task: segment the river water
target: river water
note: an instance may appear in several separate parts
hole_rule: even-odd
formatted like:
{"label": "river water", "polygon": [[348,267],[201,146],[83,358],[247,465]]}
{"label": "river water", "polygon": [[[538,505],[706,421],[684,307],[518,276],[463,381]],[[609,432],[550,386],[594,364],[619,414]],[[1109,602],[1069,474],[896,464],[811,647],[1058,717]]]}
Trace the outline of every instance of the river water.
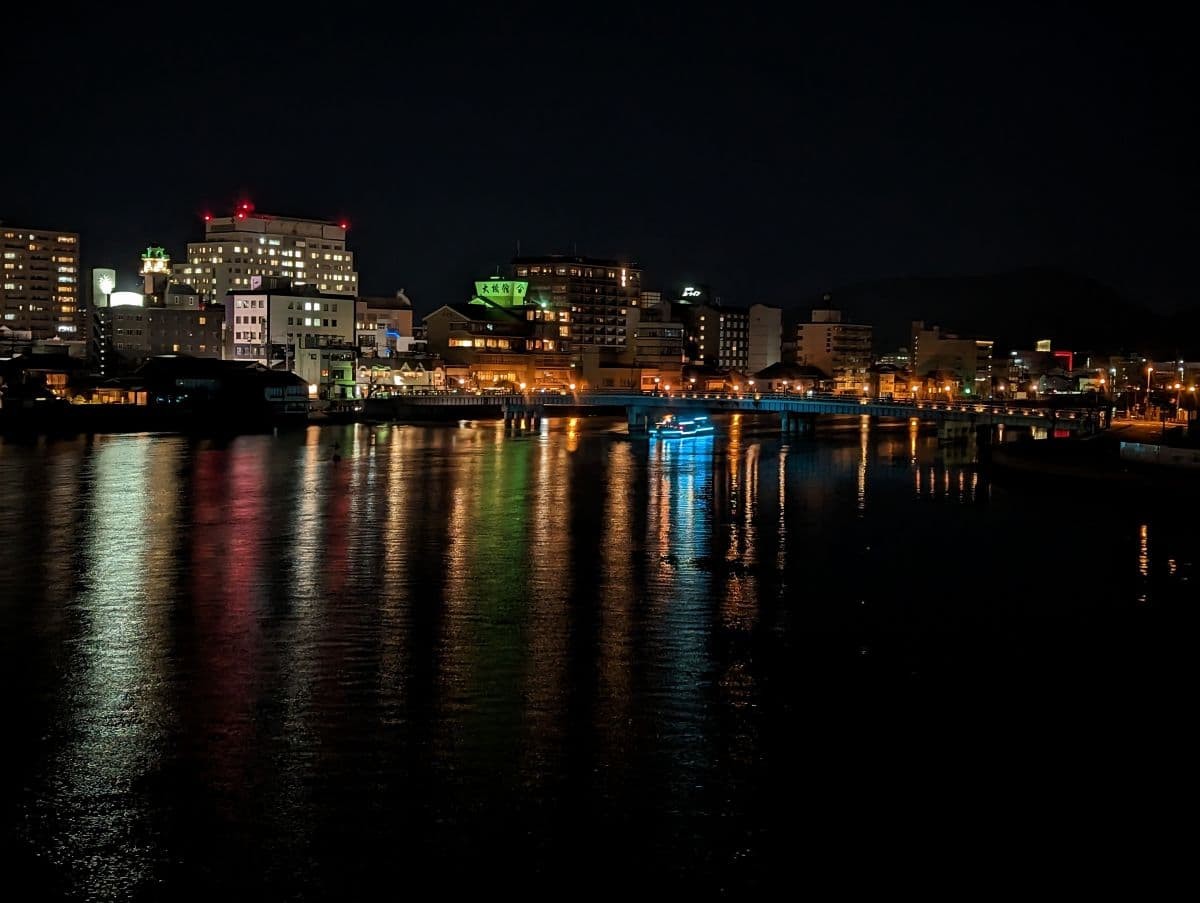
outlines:
{"label": "river water", "polygon": [[217,441],[159,434],[0,441],[0,641],[9,695],[5,808],[8,881],[35,883],[37,897],[83,899],[358,899],[475,890],[564,897],[661,890],[737,896],[815,877],[857,885],[880,868],[987,861],[1018,817],[1028,858],[1097,833],[1096,820],[1118,811],[1132,820],[1159,770],[1145,764],[1148,744],[1161,765],[1173,755],[1165,735],[1189,688],[1198,529],[1192,509],[1171,499],[1107,498],[1093,491],[991,484],[967,449],[940,449],[933,436],[861,425],[785,441],[761,423],[726,418],[715,437],[672,443],[627,438],[614,420],[547,420],[536,435],[505,436],[502,424],[326,427]]}

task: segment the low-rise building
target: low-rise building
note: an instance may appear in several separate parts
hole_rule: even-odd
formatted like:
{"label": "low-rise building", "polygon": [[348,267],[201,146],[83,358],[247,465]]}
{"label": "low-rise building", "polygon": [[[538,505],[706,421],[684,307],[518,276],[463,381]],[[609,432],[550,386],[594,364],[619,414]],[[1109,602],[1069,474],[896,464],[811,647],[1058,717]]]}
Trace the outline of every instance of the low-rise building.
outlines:
{"label": "low-rise building", "polygon": [[570,353],[570,325],[573,312],[549,303],[525,303],[527,285],[519,280],[495,278],[475,282],[475,295],[469,303],[444,305],[423,319],[425,349],[445,360],[448,378],[455,367],[455,380],[462,379],[465,387],[485,389],[526,387],[553,390],[564,390],[576,381],[575,361]]}
{"label": "low-rise building", "polygon": [[404,339],[411,340],[413,336],[413,311],[411,301],[401,288],[394,297],[360,297],[355,304],[356,333],[360,357],[389,357],[403,350]]}
{"label": "low-rise building", "polygon": [[821,390],[828,377],[816,367],[785,362],[778,362],[755,373],[753,377],[756,389],[761,392],[784,393],[802,393]]}
{"label": "low-rise building", "polygon": [[366,398],[385,397],[423,391],[439,390],[448,387],[445,363],[438,357],[426,354],[408,354],[385,357],[360,357],[358,364],[358,397]]}
{"label": "low-rise building", "polygon": [[161,307],[147,307],[134,304],[95,307],[92,328],[92,355],[99,374],[108,376],[131,371],[149,359],[160,355],[181,354],[202,358],[221,358],[225,310],[220,307],[196,309],[181,306]]}

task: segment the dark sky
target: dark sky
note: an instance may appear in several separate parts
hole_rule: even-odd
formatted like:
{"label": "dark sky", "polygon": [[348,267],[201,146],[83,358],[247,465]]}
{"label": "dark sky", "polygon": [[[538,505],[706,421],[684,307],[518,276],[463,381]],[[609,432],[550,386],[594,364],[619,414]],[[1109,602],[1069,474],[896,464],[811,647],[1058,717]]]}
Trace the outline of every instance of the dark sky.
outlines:
{"label": "dark sky", "polygon": [[4,12],[39,35],[24,52],[5,37],[1,62],[6,122],[0,145],[0,219],[82,231],[88,264],[130,268],[146,243],[164,243],[175,256],[202,233],[202,211],[226,212],[243,195],[265,212],[349,219],[364,292],[385,293],[405,286],[422,310],[466,296],[470,279],[508,261],[519,238],[522,251],[634,256],[644,264],[649,288],[705,281],[729,301],[787,304],[839,284],[894,275],[988,272],[1030,265],[1051,265],[1090,275],[1164,311],[1191,304],[1197,198],[1195,69],[1184,24],[1132,5],[1121,18],[1056,4],[929,12],[921,5],[837,4],[836,10],[755,15],[745,3],[702,15],[693,4],[653,13],[631,6],[475,9],[450,3],[416,16],[395,5],[329,4],[321,14],[273,3],[261,14],[242,4],[211,4],[208,24],[165,3],[120,15],[102,11],[42,19],[36,3]]}

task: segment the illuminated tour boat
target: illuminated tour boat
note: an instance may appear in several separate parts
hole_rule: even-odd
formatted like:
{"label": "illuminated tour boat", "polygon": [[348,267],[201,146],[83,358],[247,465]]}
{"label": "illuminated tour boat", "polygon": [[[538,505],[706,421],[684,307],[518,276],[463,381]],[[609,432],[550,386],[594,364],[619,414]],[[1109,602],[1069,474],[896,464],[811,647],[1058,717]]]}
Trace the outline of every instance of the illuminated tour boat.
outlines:
{"label": "illuminated tour boat", "polygon": [[707,416],[700,415],[687,418],[679,418],[671,414],[667,414],[650,428],[649,432],[651,436],[667,439],[676,438],[690,438],[714,433],[714,428]]}

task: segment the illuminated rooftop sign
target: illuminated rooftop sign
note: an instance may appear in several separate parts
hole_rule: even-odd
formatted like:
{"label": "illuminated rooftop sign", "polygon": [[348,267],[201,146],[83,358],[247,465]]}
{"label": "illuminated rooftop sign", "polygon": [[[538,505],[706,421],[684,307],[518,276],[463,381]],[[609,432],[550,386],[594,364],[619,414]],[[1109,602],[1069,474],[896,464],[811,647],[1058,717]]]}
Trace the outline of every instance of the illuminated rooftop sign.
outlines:
{"label": "illuminated rooftop sign", "polygon": [[170,260],[163,247],[147,247],[142,256],[142,263],[141,274],[160,273],[170,273]]}
{"label": "illuminated rooftop sign", "polygon": [[499,306],[506,307],[524,305],[529,283],[525,281],[500,279],[494,279],[475,281],[476,296]]}

